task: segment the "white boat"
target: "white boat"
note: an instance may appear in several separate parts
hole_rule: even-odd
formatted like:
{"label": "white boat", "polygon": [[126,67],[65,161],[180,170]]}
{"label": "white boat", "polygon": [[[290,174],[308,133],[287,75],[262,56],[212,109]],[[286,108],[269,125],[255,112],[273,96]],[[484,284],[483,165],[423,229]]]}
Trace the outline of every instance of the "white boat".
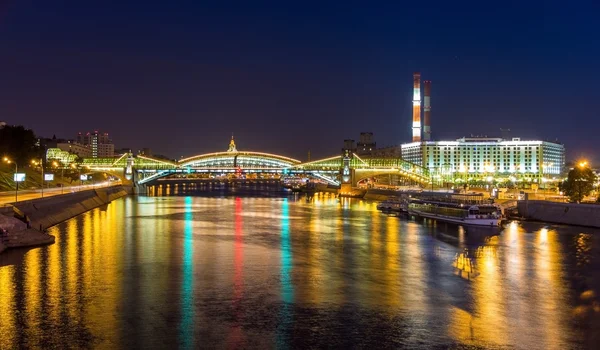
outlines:
{"label": "white boat", "polygon": [[480,200],[472,201],[474,200],[460,201],[450,197],[445,200],[435,199],[411,199],[408,208],[408,213],[412,215],[434,219],[442,221],[464,225],[487,226],[495,227],[500,226],[502,219],[501,208],[491,203]]}
{"label": "white boat", "polygon": [[401,201],[394,197],[390,197],[387,199],[377,204],[377,208],[378,210],[387,211],[399,212],[406,211],[406,205]]}

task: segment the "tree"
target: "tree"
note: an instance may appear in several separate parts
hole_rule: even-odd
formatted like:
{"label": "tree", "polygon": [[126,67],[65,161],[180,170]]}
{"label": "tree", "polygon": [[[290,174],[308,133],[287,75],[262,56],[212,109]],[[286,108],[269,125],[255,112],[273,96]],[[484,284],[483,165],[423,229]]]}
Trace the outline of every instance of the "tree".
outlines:
{"label": "tree", "polygon": [[39,157],[39,148],[37,145],[37,139],[33,131],[22,126],[8,126],[8,125],[0,129],[0,157],[7,157],[21,165],[29,164],[30,160]]}
{"label": "tree", "polygon": [[586,196],[590,194],[594,187],[594,184],[596,180],[596,176],[590,168],[586,166],[578,165],[569,171],[567,179],[559,185],[559,189],[567,195],[572,202],[580,202]]}

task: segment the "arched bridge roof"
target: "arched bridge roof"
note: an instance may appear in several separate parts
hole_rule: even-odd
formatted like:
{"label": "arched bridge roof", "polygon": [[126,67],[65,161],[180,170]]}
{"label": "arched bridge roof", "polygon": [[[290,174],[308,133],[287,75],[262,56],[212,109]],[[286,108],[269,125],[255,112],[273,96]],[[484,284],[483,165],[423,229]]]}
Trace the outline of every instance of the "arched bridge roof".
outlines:
{"label": "arched bridge roof", "polygon": [[239,167],[244,168],[287,168],[302,163],[298,160],[279,155],[260,152],[242,151],[232,150],[234,151],[218,152],[198,155],[180,160],[177,164],[182,167],[205,168],[235,168]]}

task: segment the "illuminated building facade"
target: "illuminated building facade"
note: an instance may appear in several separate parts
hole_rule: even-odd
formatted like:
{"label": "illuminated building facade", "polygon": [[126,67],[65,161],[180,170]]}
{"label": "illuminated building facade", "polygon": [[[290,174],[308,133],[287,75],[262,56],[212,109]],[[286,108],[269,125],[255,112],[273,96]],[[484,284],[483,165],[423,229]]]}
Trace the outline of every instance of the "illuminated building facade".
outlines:
{"label": "illuminated building facade", "polygon": [[97,131],[92,132],[94,133],[88,132],[84,134],[80,132],[77,136],[76,141],[79,144],[91,148],[91,155],[93,158],[97,158],[114,157],[114,145],[110,139],[108,133],[100,133]]}
{"label": "illuminated building facade", "polygon": [[77,159],[77,155],[68,151],[63,150],[59,148],[48,148],[46,152],[46,160],[49,162],[54,161],[58,161],[61,166],[67,166],[72,163],[75,163]]}
{"label": "illuminated building facade", "polygon": [[506,140],[500,138],[473,137],[469,138],[461,138],[454,141],[431,141],[415,142],[402,145],[402,159],[422,166],[441,179],[454,181],[461,179],[465,181],[487,179],[498,180],[509,179],[513,181],[523,180],[534,183],[558,177],[562,173],[565,163],[565,149],[562,144],[544,141],[524,140],[517,138]]}

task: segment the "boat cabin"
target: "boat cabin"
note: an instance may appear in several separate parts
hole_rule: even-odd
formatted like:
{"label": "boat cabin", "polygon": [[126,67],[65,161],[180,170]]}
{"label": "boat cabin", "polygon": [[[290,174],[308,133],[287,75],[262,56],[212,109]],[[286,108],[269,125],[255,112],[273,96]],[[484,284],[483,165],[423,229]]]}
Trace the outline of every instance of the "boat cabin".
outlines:
{"label": "boat cabin", "polygon": [[496,206],[490,205],[481,205],[479,206],[475,205],[468,208],[468,212],[469,216],[476,216],[474,217],[481,216],[495,216],[499,215],[499,210]]}

